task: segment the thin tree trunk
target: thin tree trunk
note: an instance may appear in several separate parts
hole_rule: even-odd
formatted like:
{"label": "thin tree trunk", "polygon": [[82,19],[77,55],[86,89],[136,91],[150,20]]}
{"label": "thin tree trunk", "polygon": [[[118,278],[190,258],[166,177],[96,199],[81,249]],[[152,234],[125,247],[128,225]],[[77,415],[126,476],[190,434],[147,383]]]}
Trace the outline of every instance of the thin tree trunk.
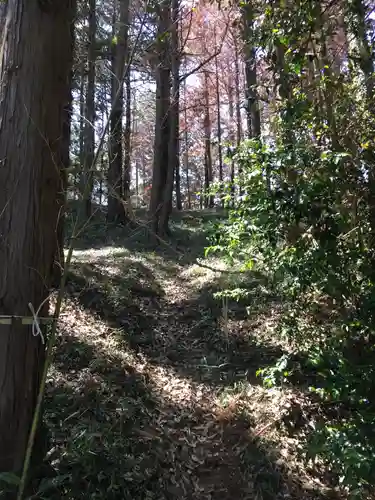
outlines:
{"label": "thin tree trunk", "polygon": [[124,111],[124,104],[123,91],[125,64],[127,59],[128,45],[129,5],[129,0],[119,0],[119,21],[120,25],[117,34],[117,43],[113,44],[112,69],[112,108],[110,132],[108,183],[108,206],[107,219],[111,222],[123,222],[127,219],[122,201],[123,189],[123,129],[122,122]]}
{"label": "thin tree trunk", "polygon": [[189,163],[189,146],[188,139],[187,116],[187,100],[186,95],[187,97],[186,86],[186,78],[184,81],[184,94],[185,98],[184,115],[184,122],[185,126],[184,133],[184,142],[185,148],[184,157],[185,167],[186,183],[187,195],[188,209],[191,210],[191,199],[190,186]]}
{"label": "thin tree trunk", "polygon": [[[219,175],[219,181],[222,182],[223,180],[223,166],[222,143],[222,139],[221,118],[221,114],[220,91],[219,81],[218,60],[218,55],[216,55],[215,60],[215,79],[217,112],[217,127],[218,149]],[[216,30],[214,34],[215,40],[215,50],[217,50],[216,35]]]}
{"label": "thin tree trunk", "polygon": [[82,196],[82,201],[84,204],[83,195],[84,197],[85,175],[85,127],[84,123],[85,115],[85,62],[83,61],[80,65],[80,105],[79,128],[79,156],[80,166],[78,184],[79,188],[79,192]]}
{"label": "thin tree trunk", "polygon": [[[71,89],[73,74],[71,70],[68,82],[68,88],[66,104],[63,111],[63,124],[61,146],[60,187],[57,199],[59,206],[59,216],[56,230],[57,234],[57,248],[55,260],[53,266],[53,286],[58,287],[60,284],[64,262],[64,226],[66,205],[66,201],[68,185],[68,177],[67,170],[70,165],[70,148],[71,128],[72,102],[73,98]],[[74,39],[74,34],[73,25],[71,26],[72,34],[72,39]]]}
{"label": "thin tree trunk", "polygon": [[[139,182],[140,160],[140,154],[141,154],[139,146],[136,148],[135,163],[135,181],[136,187],[135,185],[136,199],[136,208],[139,208]],[[133,103],[133,136],[138,143],[139,132],[138,127],[138,119],[136,103],[136,98],[134,94]]]}
{"label": "thin tree trunk", "polygon": [[[242,140],[242,134],[243,136],[242,127],[241,108],[240,85],[240,66],[239,57],[238,42],[235,36],[234,37],[235,61],[235,80],[236,110],[236,122],[237,142],[237,146],[239,146]],[[260,117],[259,122],[260,124]]]}
{"label": "thin tree trunk", "polygon": [[180,88],[179,69],[180,71],[180,59],[178,39],[178,22],[179,0],[172,0],[172,15],[170,33],[171,31],[171,66],[173,82],[172,85],[172,96],[169,113],[169,132],[168,155],[168,170],[161,212],[159,230],[159,234],[169,234],[168,224],[172,208],[172,201],[174,178],[176,172],[176,183],[177,181],[177,173],[179,169],[179,110]]}
{"label": "thin tree trunk", "polygon": [[139,161],[138,156],[135,160],[135,165],[136,183],[136,208],[140,207],[139,206]]}
{"label": "thin tree trunk", "polygon": [[123,197],[125,204],[124,208],[126,208],[126,216],[129,220],[132,216],[131,211],[130,191],[131,179],[131,147],[132,125],[131,93],[131,86],[130,71],[128,71],[125,81],[126,89],[126,107],[125,118],[124,147],[125,151],[124,160],[124,168],[123,191]]}
{"label": "thin tree trunk", "polygon": [[214,199],[213,195],[208,194],[212,184],[213,179],[212,164],[211,139],[211,121],[210,114],[209,91],[208,73],[206,70],[204,73],[205,82],[204,97],[205,106],[204,115],[205,159],[205,192],[206,200],[205,198],[206,207],[212,208],[214,205]]}
{"label": "thin tree trunk", "polygon": [[246,1],[242,9],[243,13],[244,35],[245,64],[246,84],[247,112],[248,134],[249,138],[260,138],[261,134],[261,125],[259,105],[256,89],[257,81],[256,52],[251,40],[252,35],[253,17],[253,11],[252,0],[246,0]]}
{"label": "thin tree trunk", "polygon": [[88,66],[87,89],[85,111],[84,138],[84,179],[83,183],[84,197],[83,201],[85,209],[85,213],[86,217],[90,217],[92,210],[93,171],[92,170],[93,166],[95,143],[95,74],[96,52],[95,48],[96,26],[96,0],[89,0],[88,7],[89,8],[88,15]]}
{"label": "thin tree trunk", "polygon": [[[28,304],[32,304],[35,310],[45,301],[38,314],[48,316],[48,297],[52,281],[53,260],[56,254],[58,236],[56,232],[59,214],[59,194],[61,187],[60,166],[64,164],[64,110],[68,105],[69,81],[72,59],[72,44],[73,0],[61,0],[47,4],[43,9],[37,1],[23,0],[8,0],[6,24],[1,34],[0,81],[0,156],[2,164],[0,170],[0,307],[0,315],[32,316]],[[35,406],[37,392],[44,361],[44,347],[39,336],[33,336],[31,326],[13,319],[9,324],[0,324],[0,471],[12,471],[18,474],[22,467],[29,430]],[[34,456],[44,454],[37,441]]]}
{"label": "thin tree trunk", "polygon": [[[228,110],[230,126],[229,129],[229,135],[230,147],[234,147],[235,137],[233,129],[234,117],[234,101],[232,81],[233,80],[229,79],[228,84]],[[232,197],[234,197],[235,188],[234,184],[235,170],[235,164],[233,160],[231,162],[231,171],[230,176]]]}
{"label": "thin tree trunk", "polygon": [[326,24],[326,20],[322,10],[321,5],[317,4],[315,9],[316,15],[316,22],[317,36],[319,40],[320,49],[317,59],[319,66],[319,74],[322,79],[320,86],[324,95],[322,104],[325,109],[327,121],[331,135],[332,145],[336,150],[340,149],[337,130],[336,119],[334,110],[333,97],[334,88],[332,83],[333,79],[333,73],[331,69],[331,62],[329,59],[327,45]]}
{"label": "thin tree trunk", "polygon": [[176,164],[175,184],[176,202],[176,209],[179,211],[183,210],[182,209],[182,205],[181,186],[181,182],[180,163],[180,159],[178,156],[178,160]]}

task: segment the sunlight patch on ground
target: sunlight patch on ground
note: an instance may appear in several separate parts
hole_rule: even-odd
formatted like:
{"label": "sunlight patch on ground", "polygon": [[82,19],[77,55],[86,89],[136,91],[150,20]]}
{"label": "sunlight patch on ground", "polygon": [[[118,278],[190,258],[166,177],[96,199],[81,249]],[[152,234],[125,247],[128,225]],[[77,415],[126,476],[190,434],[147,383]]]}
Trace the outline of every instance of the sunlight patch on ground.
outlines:
{"label": "sunlight patch on ground", "polygon": [[[298,440],[287,435],[284,430],[285,422],[304,412],[305,402],[297,389],[266,389],[254,375],[260,364],[275,358],[273,332],[278,320],[278,305],[262,292],[256,274],[249,273],[241,277],[253,295],[247,317],[244,310],[240,319],[237,315],[241,306],[232,301],[225,312],[220,299],[213,298],[213,292],[231,287],[238,277],[235,269],[214,257],[195,264],[194,258],[183,260],[160,253],[108,246],[99,249],[75,250],[72,265],[72,285],[61,314],[56,361],[50,372],[50,386],[70,398],[66,412],[61,418],[77,441],[72,444],[65,442],[62,447],[71,447],[66,465],[69,469],[73,456],[79,464],[83,457],[108,457],[108,474],[118,471],[117,480],[130,498],[145,498],[144,488],[151,484],[156,496],[149,498],[162,498],[168,484],[170,498],[240,498],[235,492],[230,497],[230,486],[238,487],[242,478],[246,479],[241,494],[244,499],[269,498],[270,481],[276,481],[271,493],[289,487],[286,481],[283,487],[277,482],[281,468],[288,468],[301,479],[305,473],[299,472],[296,451]],[[283,491],[283,498],[314,498],[296,485],[296,494]],[[280,462],[274,464],[267,454],[274,445],[278,450]],[[98,466],[88,461],[84,466],[95,473]],[[118,462],[115,468],[110,462],[112,455]],[[137,481],[144,486],[139,496]],[[266,470],[265,483],[258,486]],[[263,442],[266,451],[260,449]]]}
{"label": "sunlight patch on ground", "polygon": [[[126,254],[130,255],[130,251],[129,251],[123,247],[105,246],[98,248],[93,248],[86,250],[81,250],[75,249],[73,253],[73,260],[88,262],[87,261],[95,260],[99,258],[108,257],[116,257],[116,254],[120,254],[123,256]],[[65,250],[65,254],[67,254],[67,250]]]}

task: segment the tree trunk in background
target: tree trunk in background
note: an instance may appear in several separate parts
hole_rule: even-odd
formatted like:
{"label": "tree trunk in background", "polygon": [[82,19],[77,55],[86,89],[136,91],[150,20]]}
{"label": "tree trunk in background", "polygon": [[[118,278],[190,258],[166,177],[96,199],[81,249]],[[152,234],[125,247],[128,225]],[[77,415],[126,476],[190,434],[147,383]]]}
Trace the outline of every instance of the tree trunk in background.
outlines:
{"label": "tree trunk in background", "polygon": [[[228,110],[230,126],[229,131],[229,139],[231,147],[233,147],[235,142],[235,135],[233,130],[234,116],[234,103],[233,88],[231,79],[229,79],[228,84]],[[233,160],[231,162],[231,171],[230,175],[231,187],[232,196],[234,196],[235,188],[234,184],[235,170],[235,164]],[[228,66],[229,68],[229,63]]]}
{"label": "tree trunk in background", "polygon": [[261,134],[261,124],[259,104],[256,91],[257,79],[256,53],[252,43],[253,9],[252,0],[246,0],[244,6],[242,7],[243,17],[244,42],[245,62],[246,88],[247,110],[248,136],[250,138],[260,138]]}
{"label": "tree trunk in background", "polygon": [[187,107],[186,78],[184,81],[184,100],[185,104],[184,109],[184,127],[185,125],[184,134],[184,145],[185,149],[184,156],[185,169],[186,181],[187,197],[187,201],[188,209],[191,210],[191,199],[190,186],[189,163],[189,146],[188,139],[187,116]]}
{"label": "tree trunk in background", "polygon": [[316,17],[316,38],[318,42],[319,50],[318,65],[319,65],[320,87],[322,89],[323,99],[321,104],[323,110],[325,110],[327,121],[331,135],[332,145],[336,150],[340,150],[339,137],[338,139],[336,120],[333,101],[334,85],[334,74],[332,70],[333,60],[330,60],[329,56],[327,43],[329,27],[327,25],[326,13],[323,13],[321,5],[316,5],[315,13]]}
{"label": "tree trunk in background", "polygon": [[[30,316],[29,302],[36,310],[48,296],[52,280],[52,270],[57,247],[57,224],[59,216],[59,193],[61,189],[60,166],[64,164],[64,136],[64,110],[68,107],[69,81],[72,59],[72,44],[73,0],[61,0],[47,4],[42,8],[38,2],[27,0],[8,0],[6,25],[1,35],[2,54],[0,60],[0,156],[2,164],[0,170],[0,292],[0,315]],[[33,336],[31,327],[15,320],[9,325],[0,323],[0,471],[20,472],[22,466],[44,359],[44,349],[40,337]],[[41,316],[48,316],[48,300],[39,312]],[[40,451],[40,443],[36,442],[36,451]]]}
{"label": "tree trunk in background", "polygon": [[[219,181],[222,182],[223,180],[223,165],[222,144],[222,140],[221,117],[221,112],[220,93],[219,82],[218,59],[218,55],[216,55],[215,60],[215,79],[216,93],[217,115],[217,127],[218,149],[219,175]],[[216,32],[215,30],[214,34],[215,40],[215,51],[217,51]]]}
{"label": "tree trunk in background", "polygon": [[117,41],[112,47],[113,52],[112,65],[112,111],[110,121],[109,166],[108,173],[108,206],[107,219],[111,222],[123,222],[127,219],[122,201],[123,181],[123,129],[122,122],[124,111],[124,105],[123,92],[125,64],[127,60],[128,42],[129,8],[129,0],[119,0],[119,28],[117,31]]}
{"label": "tree trunk in background", "polygon": [[180,163],[180,159],[178,156],[178,160],[176,166],[175,183],[176,203],[176,209],[179,211],[183,210],[182,209],[182,203],[181,186],[181,182]]}
{"label": "tree trunk in background", "polygon": [[[71,128],[72,102],[73,98],[71,89],[72,85],[73,74],[71,70],[69,78],[66,104],[63,111],[63,124],[61,144],[60,188],[57,200],[59,204],[59,214],[57,226],[57,249],[53,269],[53,286],[57,287],[60,285],[64,263],[64,229],[66,202],[68,183],[68,177],[67,170],[70,166],[70,148]],[[72,32],[71,36],[73,41],[74,37],[73,23],[71,27]]]}
{"label": "tree trunk in background", "polygon": [[82,196],[82,201],[84,204],[83,195],[84,197],[85,175],[85,127],[84,123],[85,111],[85,64],[83,61],[80,65],[80,104],[79,127],[79,156],[80,166],[78,182],[79,192]]}
{"label": "tree trunk in background", "polygon": [[[235,61],[235,84],[236,106],[236,118],[237,146],[239,146],[242,140],[242,136],[243,134],[242,129],[241,106],[240,83],[240,64],[239,57],[238,42],[236,37],[234,37]],[[260,123],[260,117],[259,119],[259,125]]]}
{"label": "tree trunk in background", "polygon": [[84,209],[86,217],[90,217],[92,210],[93,170],[93,166],[95,143],[95,131],[94,127],[95,123],[95,72],[96,52],[95,48],[96,26],[96,0],[89,0],[88,7],[88,65],[87,88],[85,111],[84,138],[84,158],[83,197]]}
{"label": "tree trunk in background", "polygon": [[126,218],[132,219],[130,194],[131,176],[131,151],[132,121],[132,109],[130,67],[125,77],[126,93],[126,103],[125,122],[124,145],[125,152],[124,159],[124,167],[123,190],[123,197],[125,204],[124,209],[126,209]]}
{"label": "tree trunk in background", "polygon": [[211,187],[213,179],[212,163],[211,140],[211,119],[210,114],[209,91],[208,73],[206,70],[204,73],[205,82],[204,95],[205,108],[204,113],[204,132],[205,154],[205,203],[206,207],[212,208],[214,205],[214,199],[213,195],[208,195],[209,190]]}
{"label": "tree trunk in background", "polygon": [[139,208],[139,168],[140,168],[139,164],[139,160],[138,156],[135,160],[135,170],[136,180],[135,178],[136,186],[136,208]]}
{"label": "tree trunk in background", "polygon": [[159,8],[159,18],[157,38],[158,64],[156,70],[156,107],[155,130],[153,170],[152,185],[149,212],[150,230],[154,235],[158,235],[160,213],[163,202],[163,195],[167,180],[168,162],[169,136],[170,87],[170,64],[168,60],[169,54],[169,43],[168,36],[165,36],[170,27],[170,4],[169,0],[163,0]]}
{"label": "tree trunk in background", "polygon": [[[168,170],[161,211],[160,215],[159,234],[161,235],[169,233],[168,223],[172,208],[172,201],[174,178],[176,173],[176,183],[178,174],[178,186],[180,181],[179,176],[179,125],[180,75],[180,57],[179,48],[178,25],[179,0],[172,0],[172,14],[170,31],[171,35],[171,44],[170,51],[172,79],[172,95],[169,113],[169,132],[168,155]],[[179,193],[179,202],[181,206],[181,196]]]}

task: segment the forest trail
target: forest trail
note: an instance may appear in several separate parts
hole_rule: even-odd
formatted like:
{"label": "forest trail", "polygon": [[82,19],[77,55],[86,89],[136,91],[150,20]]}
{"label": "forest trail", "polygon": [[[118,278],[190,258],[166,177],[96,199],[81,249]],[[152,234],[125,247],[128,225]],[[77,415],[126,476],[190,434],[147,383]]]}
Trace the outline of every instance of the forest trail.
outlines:
{"label": "forest trail", "polygon": [[[255,376],[256,369],[274,361],[283,353],[263,331],[270,331],[277,315],[277,303],[265,294],[255,279],[253,313],[248,317],[241,305],[229,303],[228,312],[212,293],[226,285],[232,274],[217,272],[197,265],[196,257],[202,255],[204,244],[203,223],[196,227],[187,219],[177,227],[183,236],[178,245],[158,252],[141,245],[133,238],[84,246],[77,250],[68,283],[68,295],[62,315],[55,360],[49,379],[46,403],[46,420],[52,431],[53,446],[49,457],[59,474],[58,487],[46,498],[83,499],[193,499],[197,500],[256,499],[323,499],[323,485],[303,468],[296,458],[297,438],[282,431],[282,417],[304,398],[297,390],[266,390]],[[212,261],[212,269],[223,269],[224,263]]]}

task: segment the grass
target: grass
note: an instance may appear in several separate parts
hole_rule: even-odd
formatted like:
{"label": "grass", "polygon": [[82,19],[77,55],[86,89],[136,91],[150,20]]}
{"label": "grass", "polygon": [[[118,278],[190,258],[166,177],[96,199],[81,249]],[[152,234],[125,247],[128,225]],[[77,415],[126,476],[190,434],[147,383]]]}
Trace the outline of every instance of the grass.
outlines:
{"label": "grass", "polygon": [[61,317],[58,342],[49,379],[45,407],[45,419],[51,433],[51,447],[48,458],[54,470],[52,477],[44,480],[38,498],[74,500],[79,499],[171,499],[224,500],[345,498],[345,492],[335,490],[320,466],[307,468],[298,456],[299,426],[306,426],[304,416],[309,403],[301,390],[296,388],[265,389],[255,375],[257,369],[272,363],[283,354],[285,346],[276,343],[272,334],[280,312],[280,303],[266,291],[266,280],[251,273],[241,277],[242,284],[252,290],[250,315],[246,313],[245,305],[229,300],[227,313],[223,313],[223,303],[212,295],[235,279],[223,262],[215,260],[205,262],[210,268],[200,266],[196,260],[203,255],[207,226],[217,213],[182,214],[175,217],[173,237],[166,245],[156,249],[149,245],[142,231],[115,228],[104,231],[98,220],[89,231],[89,236],[79,240],[67,286],[68,294]]}

